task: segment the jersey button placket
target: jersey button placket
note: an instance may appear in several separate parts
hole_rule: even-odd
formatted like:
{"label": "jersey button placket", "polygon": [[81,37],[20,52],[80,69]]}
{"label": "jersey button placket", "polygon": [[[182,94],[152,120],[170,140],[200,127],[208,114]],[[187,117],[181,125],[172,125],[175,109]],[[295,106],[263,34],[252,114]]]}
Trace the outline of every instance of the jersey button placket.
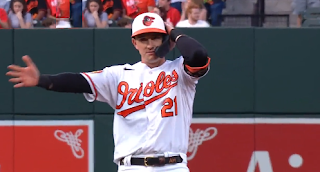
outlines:
{"label": "jersey button placket", "polygon": [[[151,104],[153,103],[149,104],[145,107],[146,109],[147,116],[149,123],[148,130],[149,132],[153,132],[151,131],[155,130],[152,125],[153,124],[149,122],[151,121],[152,121],[154,117],[154,115],[151,111],[150,113],[150,107],[152,111],[154,109],[151,107],[155,105]],[[155,71],[152,69],[150,69],[146,72],[149,74],[145,75],[144,80],[145,81],[144,84],[145,88],[147,85],[150,86],[150,83],[152,80],[154,84],[155,80],[154,76],[153,76]],[[147,97],[144,96],[144,100],[146,101],[152,98],[155,95],[151,95]],[[153,92],[154,94],[155,90],[151,91],[153,90],[149,87],[149,89],[145,91],[148,93]]]}
{"label": "jersey button placket", "polygon": [[[145,73],[143,79],[143,91],[142,93],[144,101],[146,101],[151,97],[146,97],[144,93],[145,93],[145,89],[149,82],[152,81],[151,73],[152,73],[150,69],[147,69]],[[150,114],[148,106],[145,106],[146,116],[148,123],[149,124],[145,127],[147,128],[145,132],[146,133],[145,138],[145,142],[143,148],[144,148],[150,138],[150,137],[152,134],[152,128],[150,131],[150,116],[149,116]]]}

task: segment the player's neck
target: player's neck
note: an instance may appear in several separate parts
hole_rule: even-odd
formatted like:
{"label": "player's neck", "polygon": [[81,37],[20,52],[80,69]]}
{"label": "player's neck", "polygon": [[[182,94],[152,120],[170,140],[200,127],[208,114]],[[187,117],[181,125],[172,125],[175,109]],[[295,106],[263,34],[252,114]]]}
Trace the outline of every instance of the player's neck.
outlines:
{"label": "player's neck", "polygon": [[150,63],[142,61],[141,62],[145,64],[150,68],[155,68],[160,66],[166,61],[165,58],[160,58],[162,59],[158,61],[153,63]]}

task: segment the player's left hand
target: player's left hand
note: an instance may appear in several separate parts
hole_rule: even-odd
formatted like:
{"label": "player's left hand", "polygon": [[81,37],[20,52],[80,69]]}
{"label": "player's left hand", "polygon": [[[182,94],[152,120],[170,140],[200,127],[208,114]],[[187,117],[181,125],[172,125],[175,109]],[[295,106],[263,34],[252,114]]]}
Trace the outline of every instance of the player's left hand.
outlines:
{"label": "player's left hand", "polygon": [[167,22],[165,22],[165,26],[168,33],[169,35],[172,29],[174,29],[174,27],[172,26],[173,25]]}
{"label": "player's left hand", "polygon": [[[165,22],[165,26],[168,33],[170,35],[171,30],[175,28],[170,24],[171,23]],[[170,40],[170,52],[175,46],[175,42],[174,42]]]}

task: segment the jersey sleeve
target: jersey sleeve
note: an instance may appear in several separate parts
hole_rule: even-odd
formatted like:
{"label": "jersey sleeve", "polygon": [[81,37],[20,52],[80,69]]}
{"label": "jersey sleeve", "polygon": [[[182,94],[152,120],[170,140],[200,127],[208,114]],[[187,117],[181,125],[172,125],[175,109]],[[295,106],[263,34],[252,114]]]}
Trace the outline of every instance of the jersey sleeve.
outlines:
{"label": "jersey sleeve", "polygon": [[120,72],[116,66],[111,66],[113,67],[107,67],[102,70],[98,71],[89,72],[81,73],[83,75],[90,85],[93,94],[85,93],[84,92],[84,96],[88,102],[92,102],[97,101],[108,103],[114,110],[116,106],[117,92],[117,84],[120,73]]}
{"label": "jersey sleeve", "polygon": [[183,80],[186,84],[187,83],[197,84],[199,79],[200,79],[205,76],[209,72],[210,68],[210,62],[209,60],[207,65],[206,65],[208,69],[207,70],[202,76],[198,77],[191,76],[191,75],[186,72],[184,63],[184,59],[182,56],[177,59],[178,61],[179,70],[182,75]]}

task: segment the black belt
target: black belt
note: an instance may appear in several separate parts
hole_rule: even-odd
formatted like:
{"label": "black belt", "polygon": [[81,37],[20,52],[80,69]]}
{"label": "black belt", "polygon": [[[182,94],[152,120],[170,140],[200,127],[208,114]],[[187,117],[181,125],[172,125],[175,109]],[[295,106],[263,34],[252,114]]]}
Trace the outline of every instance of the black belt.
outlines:
{"label": "black belt", "polygon": [[[136,158],[131,157],[131,165],[135,165],[150,166],[162,166],[166,164],[173,164],[180,163],[184,160],[179,156],[175,156],[169,157],[160,156],[158,157],[154,157]],[[124,165],[124,161],[123,163],[124,158],[123,157],[120,161],[120,165]]]}

